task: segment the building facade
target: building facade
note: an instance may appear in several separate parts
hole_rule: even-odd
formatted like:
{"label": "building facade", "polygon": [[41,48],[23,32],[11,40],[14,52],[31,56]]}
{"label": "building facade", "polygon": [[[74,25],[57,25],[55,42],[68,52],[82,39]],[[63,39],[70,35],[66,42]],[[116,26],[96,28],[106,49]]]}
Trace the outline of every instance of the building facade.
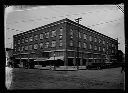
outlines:
{"label": "building facade", "polygon": [[117,53],[118,47],[118,41],[100,33],[93,30],[77,23],[66,18],[56,22],[37,28],[27,31],[23,33],[18,34],[13,36],[14,48],[14,54],[17,60],[24,60],[33,61],[31,62],[37,61],[40,59],[43,61],[50,61],[59,59],[63,61],[59,64],[61,65],[65,65],[72,66],[77,64],[80,65],[86,65],[84,66],[90,65],[93,63],[103,63],[107,61],[116,61],[116,57],[115,54]]}

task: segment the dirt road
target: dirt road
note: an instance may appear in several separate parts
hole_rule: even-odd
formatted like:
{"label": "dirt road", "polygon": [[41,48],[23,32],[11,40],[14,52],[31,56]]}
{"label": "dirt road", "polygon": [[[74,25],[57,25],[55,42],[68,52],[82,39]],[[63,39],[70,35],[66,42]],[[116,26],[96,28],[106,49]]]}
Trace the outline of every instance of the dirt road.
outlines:
{"label": "dirt road", "polygon": [[104,69],[102,70],[88,70],[70,71],[51,71],[47,70],[31,69],[16,68],[12,70],[13,80],[12,78],[12,83],[10,89],[124,89],[124,73],[121,73],[121,68]]}

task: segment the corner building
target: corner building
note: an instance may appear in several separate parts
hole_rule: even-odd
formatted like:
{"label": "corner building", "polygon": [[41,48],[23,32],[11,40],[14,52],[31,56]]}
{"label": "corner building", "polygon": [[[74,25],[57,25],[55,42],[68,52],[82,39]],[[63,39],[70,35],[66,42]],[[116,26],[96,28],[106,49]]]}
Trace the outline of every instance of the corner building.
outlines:
{"label": "corner building", "polygon": [[14,48],[14,54],[17,61],[22,61],[28,63],[41,64],[50,65],[50,62],[48,61],[56,60],[60,60],[62,61],[58,64],[61,65],[65,65],[72,66],[77,65],[77,61],[78,63],[78,65],[83,65],[87,66],[92,64],[93,63],[104,63],[108,61],[115,62],[116,60],[116,55],[118,48],[118,41],[100,33],[93,30],[77,23],[66,18],[59,21],[54,22],[47,25],[36,28],[19,34],[13,36]]}

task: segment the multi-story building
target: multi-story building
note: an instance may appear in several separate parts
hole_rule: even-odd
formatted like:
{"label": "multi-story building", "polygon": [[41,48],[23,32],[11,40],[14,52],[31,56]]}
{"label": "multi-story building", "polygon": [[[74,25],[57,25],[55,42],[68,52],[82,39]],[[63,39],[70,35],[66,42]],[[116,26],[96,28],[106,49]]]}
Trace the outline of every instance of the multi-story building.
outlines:
{"label": "multi-story building", "polygon": [[35,61],[44,61],[41,63],[46,63],[46,64],[51,60],[55,60],[59,59],[62,60],[61,64],[59,65],[70,65],[68,66],[76,65],[77,61],[79,65],[90,65],[93,63],[103,63],[107,60],[112,61],[116,60],[115,55],[118,49],[118,41],[114,39],[95,31],[89,28],[79,24],[66,18],[62,20],[48,24],[44,26],[39,27],[13,36],[14,40],[14,45],[15,55],[16,59],[23,60],[28,60],[32,62]]}

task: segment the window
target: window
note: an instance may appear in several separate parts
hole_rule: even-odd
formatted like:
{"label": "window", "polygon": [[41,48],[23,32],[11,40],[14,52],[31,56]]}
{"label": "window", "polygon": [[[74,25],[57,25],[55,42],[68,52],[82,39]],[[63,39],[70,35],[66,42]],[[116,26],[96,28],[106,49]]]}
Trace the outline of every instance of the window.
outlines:
{"label": "window", "polygon": [[73,42],[74,41],[70,40],[70,46],[73,46]]}
{"label": "window", "polygon": [[84,44],[84,48],[87,48],[87,44],[85,42]]}
{"label": "window", "polygon": [[34,38],[34,40],[38,40],[38,35],[35,35]]}
{"label": "window", "polygon": [[56,45],[56,41],[52,41],[52,46],[50,47],[55,47]]}
{"label": "window", "polygon": [[103,52],[105,52],[105,48],[103,48]]}
{"label": "window", "polygon": [[114,44],[112,44],[112,47],[114,47]]}
{"label": "window", "polygon": [[116,45],[115,47],[115,51],[117,49]]}
{"label": "window", "polygon": [[81,42],[79,42],[79,47],[81,47]]}
{"label": "window", "polygon": [[107,50],[108,48],[108,43],[107,45]]}
{"label": "window", "polygon": [[34,49],[38,49],[38,44],[34,44]]}
{"label": "window", "polygon": [[99,51],[101,51],[101,47],[99,47]]}
{"label": "window", "polygon": [[20,47],[18,47],[18,51],[20,51]]}
{"label": "window", "polygon": [[94,50],[97,50],[97,46],[96,47],[95,45]]}
{"label": "window", "polygon": [[70,36],[70,38],[73,38],[73,36]]}
{"label": "window", "polygon": [[87,36],[84,32],[84,39],[87,39]]}
{"label": "window", "polygon": [[33,41],[33,37],[31,35],[29,39],[30,42]]}
{"label": "window", "polygon": [[21,49],[21,51],[24,51],[24,46],[22,46]]}
{"label": "window", "polygon": [[109,46],[111,46],[111,43],[109,43]]}
{"label": "window", "polygon": [[79,31],[79,38],[81,38],[81,33]]}
{"label": "window", "polygon": [[18,40],[18,44],[20,44],[20,40]]}
{"label": "window", "polygon": [[99,39],[99,43],[101,43],[101,39]]}
{"label": "window", "polygon": [[53,29],[51,37],[55,37],[56,35],[56,31],[54,30]]}
{"label": "window", "polygon": [[49,42],[46,42],[45,44],[45,48],[48,48],[49,44]]}
{"label": "window", "polygon": [[103,44],[105,44],[105,41],[103,39]]}
{"label": "window", "polygon": [[97,42],[97,38],[95,36],[94,42]]}
{"label": "window", "polygon": [[40,34],[40,39],[43,39],[43,33]]}
{"label": "window", "polygon": [[18,46],[16,45],[18,44],[14,43],[14,47]]}
{"label": "window", "polygon": [[71,28],[70,33],[70,38],[73,38],[73,30]]}
{"label": "window", "polygon": [[49,32],[46,33],[46,38],[49,38]]}
{"label": "window", "polygon": [[24,39],[22,39],[22,43],[24,43]]}
{"label": "window", "polygon": [[25,46],[25,50],[28,50],[28,46]]}
{"label": "window", "polygon": [[89,40],[92,41],[92,36],[91,37],[90,35]]}
{"label": "window", "polygon": [[62,44],[62,40],[59,41],[59,46],[62,46],[63,42]]}
{"label": "window", "polygon": [[90,49],[92,49],[92,44],[90,44]]}
{"label": "window", "polygon": [[32,45],[29,45],[29,50],[32,50]]}
{"label": "window", "polygon": [[38,44],[40,45],[40,49],[43,49],[43,43]]}
{"label": "window", "polygon": [[70,35],[73,36],[73,31],[74,30],[70,29]]}
{"label": "window", "polygon": [[109,54],[108,51],[105,53]]}
{"label": "window", "polygon": [[63,33],[63,28],[60,28],[60,34],[58,35],[62,35]]}
{"label": "window", "polygon": [[114,53],[114,50],[112,50],[112,53]]}
{"label": "window", "polygon": [[109,48],[109,54],[111,54],[111,50]]}
{"label": "window", "polygon": [[25,38],[25,42],[28,42],[28,38]]}
{"label": "window", "polygon": [[59,38],[62,39],[62,35],[60,35]]}

